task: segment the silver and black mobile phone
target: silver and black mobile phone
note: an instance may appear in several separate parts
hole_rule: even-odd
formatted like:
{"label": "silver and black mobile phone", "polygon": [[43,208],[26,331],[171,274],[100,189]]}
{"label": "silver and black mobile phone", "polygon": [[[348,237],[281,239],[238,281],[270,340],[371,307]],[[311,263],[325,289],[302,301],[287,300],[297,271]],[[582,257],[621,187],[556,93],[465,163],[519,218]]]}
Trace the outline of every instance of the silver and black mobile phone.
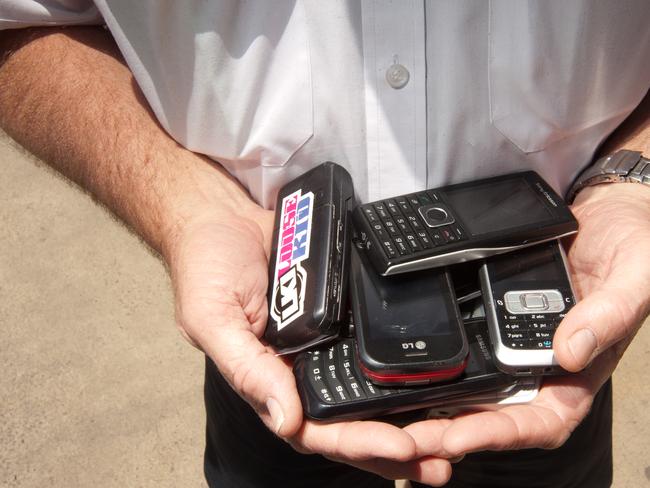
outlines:
{"label": "silver and black mobile phone", "polygon": [[577,232],[578,225],[569,208],[545,181],[536,172],[529,171],[505,175],[418,192],[361,205],[352,213],[356,230],[364,244],[365,251],[378,273],[389,275],[449,265],[495,255],[568,235]]}
{"label": "silver and black mobile phone", "polygon": [[487,320],[496,364],[502,371],[515,375],[540,375],[559,374],[564,372],[555,359],[552,348],[554,333],[567,312],[574,306],[575,301],[564,252],[558,240],[486,259],[480,271],[480,279]]}

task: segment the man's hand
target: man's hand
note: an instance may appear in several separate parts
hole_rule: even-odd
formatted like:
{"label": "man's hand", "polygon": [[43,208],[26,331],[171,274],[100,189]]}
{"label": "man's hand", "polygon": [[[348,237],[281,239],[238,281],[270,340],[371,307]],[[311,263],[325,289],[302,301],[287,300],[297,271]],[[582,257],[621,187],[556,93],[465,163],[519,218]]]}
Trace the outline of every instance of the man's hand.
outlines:
{"label": "man's hand", "polygon": [[[580,301],[567,315],[555,335],[553,347],[560,364],[574,374],[545,380],[538,396],[530,405],[509,406],[498,411],[469,414],[452,420],[420,422],[406,428],[424,453],[448,457],[481,450],[507,450],[533,447],[552,448],[560,446],[587,414],[595,395],[606,380],[610,377],[622,355],[650,310],[650,189],[642,185],[628,184],[610,184],[587,188],[580,193],[572,209],[580,225],[579,232],[571,244],[568,255],[575,290]],[[431,434],[432,427],[438,432],[443,425],[447,427],[441,437]]]}
{"label": "man's hand", "polygon": [[260,342],[267,320],[267,290],[268,260],[274,216],[272,212],[254,208],[245,210],[247,214],[217,217],[212,213],[197,210],[176,235],[174,244],[168,247],[167,256],[176,293],[177,322],[183,335],[212,359],[232,388],[253,407],[268,428],[287,441],[296,449],[305,453],[319,453],[333,459],[353,465],[392,479],[409,478],[432,484],[444,484],[450,475],[450,466],[447,460],[431,458],[416,460],[417,451],[414,440],[403,429],[381,422],[350,422],[322,423],[303,420],[303,414],[290,364],[287,360],[275,356],[274,351]]}
{"label": "man's hand", "polygon": [[290,365],[258,341],[266,324],[267,263],[273,215],[254,205],[246,191],[217,164],[175,143],[157,122],[108,32],[98,27],[68,27],[0,32],[0,124],[14,139],[89,192],[139,234],[154,249],[162,254],[170,267],[176,293],[178,322],[185,336],[210,356],[233,388],[253,406],[267,426],[302,452],[315,452],[368,469],[389,478],[409,477],[440,485],[449,475],[449,462],[433,459],[413,461],[416,451],[414,441],[404,430],[379,422],[345,422],[325,425],[304,421]]}

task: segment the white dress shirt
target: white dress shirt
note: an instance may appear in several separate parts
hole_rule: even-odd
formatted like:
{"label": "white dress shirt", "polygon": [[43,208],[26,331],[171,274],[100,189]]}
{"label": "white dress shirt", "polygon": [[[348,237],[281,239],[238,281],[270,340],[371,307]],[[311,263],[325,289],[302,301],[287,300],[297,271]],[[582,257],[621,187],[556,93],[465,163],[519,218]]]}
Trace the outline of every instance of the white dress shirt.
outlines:
{"label": "white dress shirt", "polygon": [[217,160],[247,187],[254,198],[266,207],[272,207],[280,185],[325,160],[337,161],[350,171],[360,200],[383,198],[435,186],[524,169],[536,169],[557,190],[564,193],[579,171],[590,162],[597,147],[637,105],[650,86],[650,2],[644,0],[593,1],[443,0],[348,0],[239,0],[0,0],[0,29],[34,25],[106,23],[161,124],[181,145]]}

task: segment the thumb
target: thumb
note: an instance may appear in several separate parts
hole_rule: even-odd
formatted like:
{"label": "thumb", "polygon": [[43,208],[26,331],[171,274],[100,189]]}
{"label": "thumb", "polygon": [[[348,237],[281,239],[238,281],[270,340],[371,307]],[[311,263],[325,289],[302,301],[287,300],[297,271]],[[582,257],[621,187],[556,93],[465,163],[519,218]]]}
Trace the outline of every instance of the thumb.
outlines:
{"label": "thumb", "polygon": [[225,327],[212,331],[210,338],[202,344],[205,351],[215,363],[226,380],[240,396],[252,406],[266,426],[280,437],[286,438],[295,434],[303,422],[303,413],[291,367],[262,344],[252,331],[245,327]]}
{"label": "thumb", "polygon": [[554,337],[553,347],[556,358],[562,367],[571,372],[576,372],[585,368],[597,356],[621,340],[633,337],[647,313],[647,303],[643,303],[643,294],[638,292],[649,285],[637,268],[635,270],[623,269],[613,272],[599,288],[586,296],[571,309],[562,322]]}

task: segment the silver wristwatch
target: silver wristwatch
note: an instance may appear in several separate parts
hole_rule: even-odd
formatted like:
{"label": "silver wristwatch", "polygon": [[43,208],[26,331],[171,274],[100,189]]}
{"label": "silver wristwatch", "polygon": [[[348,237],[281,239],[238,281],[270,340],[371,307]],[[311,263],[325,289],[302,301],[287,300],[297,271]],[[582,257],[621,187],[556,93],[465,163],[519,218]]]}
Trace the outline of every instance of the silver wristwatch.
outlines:
{"label": "silver wristwatch", "polygon": [[580,174],[568,192],[566,200],[570,203],[572,202],[579,190],[587,186],[610,182],[632,182],[650,185],[650,159],[644,158],[641,152],[626,150],[620,150],[612,154],[598,159],[593,165],[589,167]]}

